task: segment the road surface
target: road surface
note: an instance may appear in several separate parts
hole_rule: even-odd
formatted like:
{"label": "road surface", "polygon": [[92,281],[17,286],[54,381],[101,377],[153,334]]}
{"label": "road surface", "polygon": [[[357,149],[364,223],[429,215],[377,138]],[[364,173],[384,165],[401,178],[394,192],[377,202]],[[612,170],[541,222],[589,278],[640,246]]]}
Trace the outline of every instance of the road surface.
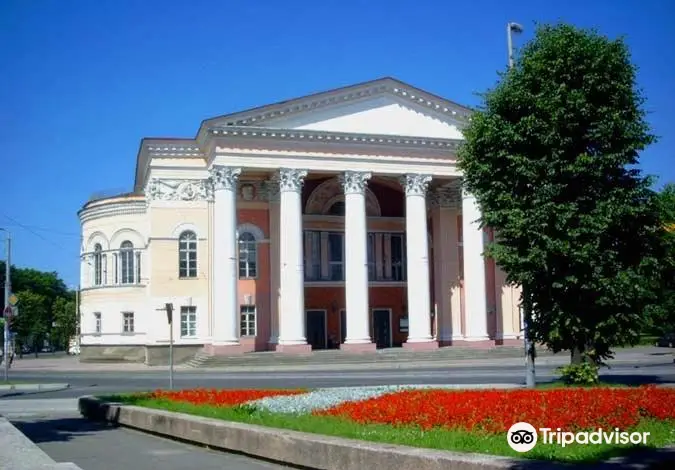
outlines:
{"label": "road surface", "polygon": [[281,470],[289,467],[252,459],[244,456],[212,451],[123,428],[115,428],[83,419],[77,414],[77,399],[0,399],[0,415],[5,415],[21,431],[57,462],[73,462],[83,470],[183,470],[193,468],[201,470]]}

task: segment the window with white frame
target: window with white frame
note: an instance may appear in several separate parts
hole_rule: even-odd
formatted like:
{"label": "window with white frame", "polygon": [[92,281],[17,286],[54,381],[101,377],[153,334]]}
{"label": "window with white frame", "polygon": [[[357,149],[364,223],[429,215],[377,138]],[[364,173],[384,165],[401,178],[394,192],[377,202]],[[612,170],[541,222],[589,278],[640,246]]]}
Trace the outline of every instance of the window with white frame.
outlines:
{"label": "window with white frame", "polygon": [[240,336],[256,336],[256,307],[253,305],[241,305],[240,307],[241,321]]}
{"label": "window with white frame", "polygon": [[94,315],[94,330],[95,334],[101,334],[102,330],[102,323],[101,314],[100,312],[96,312],[92,315]]}
{"label": "window with white frame", "polygon": [[244,231],[239,236],[239,279],[253,279],[257,277],[257,241],[255,235],[248,231]]}
{"label": "window with white frame", "polygon": [[180,315],[180,333],[181,337],[195,337],[197,334],[197,316],[196,306],[181,306]]}
{"label": "window with white frame", "polygon": [[94,247],[94,253],[93,257],[94,261],[94,285],[97,286],[101,285],[103,282],[102,280],[103,268],[102,264],[103,260],[102,248],[101,244],[97,243]]}
{"label": "window with white frame", "polygon": [[197,237],[194,231],[183,231],[179,237],[179,278],[197,278]]}
{"label": "window with white frame", "polygon": [[135,329],[134,328],[134,313],[132,312],[124,312],[122,313],[123,319],[123,330],[122,328],[123,333],[134,333]]}
{"label": "window with white frame", "polygon": [[121,244],[119,256],[120,260],[120,268],[121,272],[120,279],[121,284],[133,284],[136,272],[134,265],[136,260],[134,250],[133,243],[127,240]]}

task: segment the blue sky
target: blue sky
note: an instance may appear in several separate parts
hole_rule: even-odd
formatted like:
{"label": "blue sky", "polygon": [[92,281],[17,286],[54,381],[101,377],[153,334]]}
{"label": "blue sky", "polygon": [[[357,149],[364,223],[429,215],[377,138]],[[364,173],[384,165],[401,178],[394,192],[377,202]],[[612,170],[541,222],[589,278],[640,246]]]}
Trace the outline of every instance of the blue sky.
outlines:
{"label": "blue sky", "polygon": [[563,21],[596,29],[610,37],[625,36],[639,70],[639,84],[646,94],[650,121],[660,141],[643,153],[642,167],[646,173],[659,175],[662,183],[675,180],[675,73],[675,30],[675,6],[668,0],[617,1],[597,0],[554,2],[522,1],[338,0],[307,1],[157,0],[4,0],[0,5],[0,139],[3,196],[0,208],[0,226],[11,230],[13,237],[13,264],[58,272],[70,286],[79,283],[79,223],[76,212],[92,193],[101,190],[129,191],[133,184],[135,159],[140,139],[146,136],[194,136],[201,119],[384,76],[391,76],[466,105],[478,104],[475,94],[491,86],[506,64],[505,23],[519,21],[527,30],[517,41],[531,39],[534,23]]}

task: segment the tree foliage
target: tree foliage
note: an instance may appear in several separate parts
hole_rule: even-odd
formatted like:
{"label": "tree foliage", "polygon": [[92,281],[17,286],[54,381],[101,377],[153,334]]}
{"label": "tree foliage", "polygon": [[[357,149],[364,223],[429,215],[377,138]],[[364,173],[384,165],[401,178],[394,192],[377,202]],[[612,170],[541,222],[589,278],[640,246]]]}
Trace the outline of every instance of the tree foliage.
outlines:
{"label": "tree foliage", "polygon": [[[44,340],[49,340],[51,344],[67,348],[69,339],[76,333],[78,320],[77,315],[74,292],[69,290],[63,280],[54,272],[45,272],[30,268],[19,268],[11,265],[11,291],[17,295],[18,299],[19,316],[12,321],[12,331],[16,334],[17,346],[27,345],[38,350],[42,347]],[[4,298],[5,263],[3,260],[0,264],[0,298]]]}
{"label": "tree foliage", "polygon": [[650,332],[659,335],[675,332],[675,184],[669,183],[664,186],[657,196],[657,201],[664,229],[662,232],[663,252],[661,259],[661,267],[662,271],[659,301],[650,307],[649,311],[650,325]]}
{"label": "tree foliage", "polygon": [[594,32],[562,24],[537,27],[535,38],[523,48],[512,69],[503,74],[499,83],[484,95],[484,105],[472,116],[458,160],[465,177],[465,188],[474,194],[482,208],[482,224],[494,228],[498,236],[486,251],[507,274],[507,281],[522,286],[523,304],[528,313],[530,338],[555,350],[581,351],[598,361],[611,356],[611,347],[637,342],[646,306],[654,302],[659,269],[659,216],[650,181],[635,168],[641,151],[654,141],[642,110],[643,98],[635,85],[636,73],[624,41],[606,38]]}

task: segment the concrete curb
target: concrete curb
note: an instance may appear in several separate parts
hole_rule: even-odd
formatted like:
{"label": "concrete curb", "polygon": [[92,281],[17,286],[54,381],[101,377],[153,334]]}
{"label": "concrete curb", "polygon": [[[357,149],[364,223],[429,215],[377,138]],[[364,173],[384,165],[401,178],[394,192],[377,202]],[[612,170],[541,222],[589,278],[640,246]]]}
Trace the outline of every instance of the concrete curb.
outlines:
{"label": "concrete curb", "polygon": [[[212,448],[240,453],[262,459],[317,470],[361,470],[365,468],[396,468],[402,470],[490,470],[515,469],[530,470],[549,469],[553,470],[574,469],[580,467],[568,464],[476,454],[450,452],[349,439],[239,423],[103,401],[93,396],[87,396],[79,398],[79,409],[81,414],[89,419],[105,421],[158,435]],[[619,459],[592,466],[600,469],[648,468],[650,457],[641,455],[638,466],[624,459]]]}
{"label": "concrete curb", "polygon": [[73,463],[57,463],[6,419],[7,418],[0,417],[0,457],[0,468],[4,470],[83,470]]}
{"label": "concrete curb", "polygon": [[63,390],[67,389],[71,386],[66,383],[60,384],[10,384],[8,385],[4,384],[0,384],[0,391],[9,391],[32,392],[50,392]]}

